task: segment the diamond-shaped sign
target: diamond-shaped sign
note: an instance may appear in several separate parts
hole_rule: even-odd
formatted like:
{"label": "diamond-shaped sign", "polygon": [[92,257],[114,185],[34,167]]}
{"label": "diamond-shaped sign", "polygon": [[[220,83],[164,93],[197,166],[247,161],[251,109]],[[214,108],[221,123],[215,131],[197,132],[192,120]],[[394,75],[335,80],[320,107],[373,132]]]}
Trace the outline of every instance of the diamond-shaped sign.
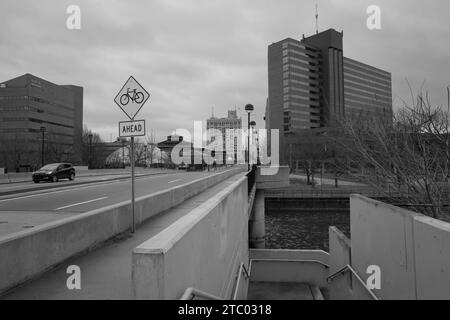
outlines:
{"label": "diamond-shaped sign", "polygon": [[115,102],[129,118],[133,121],[135,117],[146,102],[149,99],[150,95],[137,81],[132,75],[130,77],[114,99]]}

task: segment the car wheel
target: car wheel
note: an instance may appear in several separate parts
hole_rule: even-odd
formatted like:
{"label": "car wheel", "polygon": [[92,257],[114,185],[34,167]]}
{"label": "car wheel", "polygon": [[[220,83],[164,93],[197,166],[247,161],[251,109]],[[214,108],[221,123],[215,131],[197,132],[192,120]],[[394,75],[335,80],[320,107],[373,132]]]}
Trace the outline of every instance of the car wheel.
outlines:
{"label": "car wheel", "polygon": [[52,177],[52,182],[58,182],[58,179],[56,175]]}
{"label": "car wheel", "polygon": [[75,178],[75,174],[73,173],[71,173],[69,179],[71,181],[73,181]]}
{"label": "car wheel", "polygon": [[41,181],[37,180],[33,180],[34,183],[39,183]]}

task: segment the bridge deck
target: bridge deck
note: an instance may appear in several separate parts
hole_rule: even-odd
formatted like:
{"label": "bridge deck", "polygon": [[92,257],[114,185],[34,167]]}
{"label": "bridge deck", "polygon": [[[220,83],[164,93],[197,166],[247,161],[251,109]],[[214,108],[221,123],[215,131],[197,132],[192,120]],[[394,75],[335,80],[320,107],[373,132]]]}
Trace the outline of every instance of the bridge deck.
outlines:
{"label": "bridge deck", "polygon": [[[100,248],[81,256],[72,258],[62,264],[58,267],[39,278],[9,292],[1,298],[7,300],[26,299],[30,300],[37,299],[67,300],[90,299],[98,300],[113,299],[132,299],[132,288],[131,273],[132,251],[137,246],[151,238],[166,228],[171,224],[219,192],[228,182],[241,178],[244,172],[220,183],[200,194],[193,197],[176,207],[160,214],[150,219],[138,228],[134,236],[124,236],[116,238]],[[81,268],[81,290],[68,290],[66,283],[69,276],[66,272],[67,266],[76,265]]]}

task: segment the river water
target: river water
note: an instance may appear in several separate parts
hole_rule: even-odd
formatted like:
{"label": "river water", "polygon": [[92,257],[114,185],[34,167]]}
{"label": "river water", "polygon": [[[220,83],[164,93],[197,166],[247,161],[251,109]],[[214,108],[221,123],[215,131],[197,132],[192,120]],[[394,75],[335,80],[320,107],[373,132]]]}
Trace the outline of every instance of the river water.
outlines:
{"label": "river water", "polygon": [[266,249],[321,249],[329,252],[328,239],[328,230],[329,226],[334,226],[338,228],[348,237],[350,237],[350,215],[348,211],[328,212],[308,211],[278,210],[266,210]]}

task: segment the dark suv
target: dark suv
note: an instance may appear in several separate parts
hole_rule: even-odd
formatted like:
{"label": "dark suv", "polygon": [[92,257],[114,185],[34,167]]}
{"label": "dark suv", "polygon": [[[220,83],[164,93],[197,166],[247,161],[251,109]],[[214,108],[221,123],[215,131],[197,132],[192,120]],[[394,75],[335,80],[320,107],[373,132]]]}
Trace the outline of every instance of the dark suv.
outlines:
{"label": "dark suv", "polygon": [[41,181],[47,181],[56,182],[61,179],[65,179],[74,180],[75,178],[75,170],[72,164],[66,163],[58,163],[54,164],[48,164],[32,174],[32,178],[35,183],[39,183]]}

